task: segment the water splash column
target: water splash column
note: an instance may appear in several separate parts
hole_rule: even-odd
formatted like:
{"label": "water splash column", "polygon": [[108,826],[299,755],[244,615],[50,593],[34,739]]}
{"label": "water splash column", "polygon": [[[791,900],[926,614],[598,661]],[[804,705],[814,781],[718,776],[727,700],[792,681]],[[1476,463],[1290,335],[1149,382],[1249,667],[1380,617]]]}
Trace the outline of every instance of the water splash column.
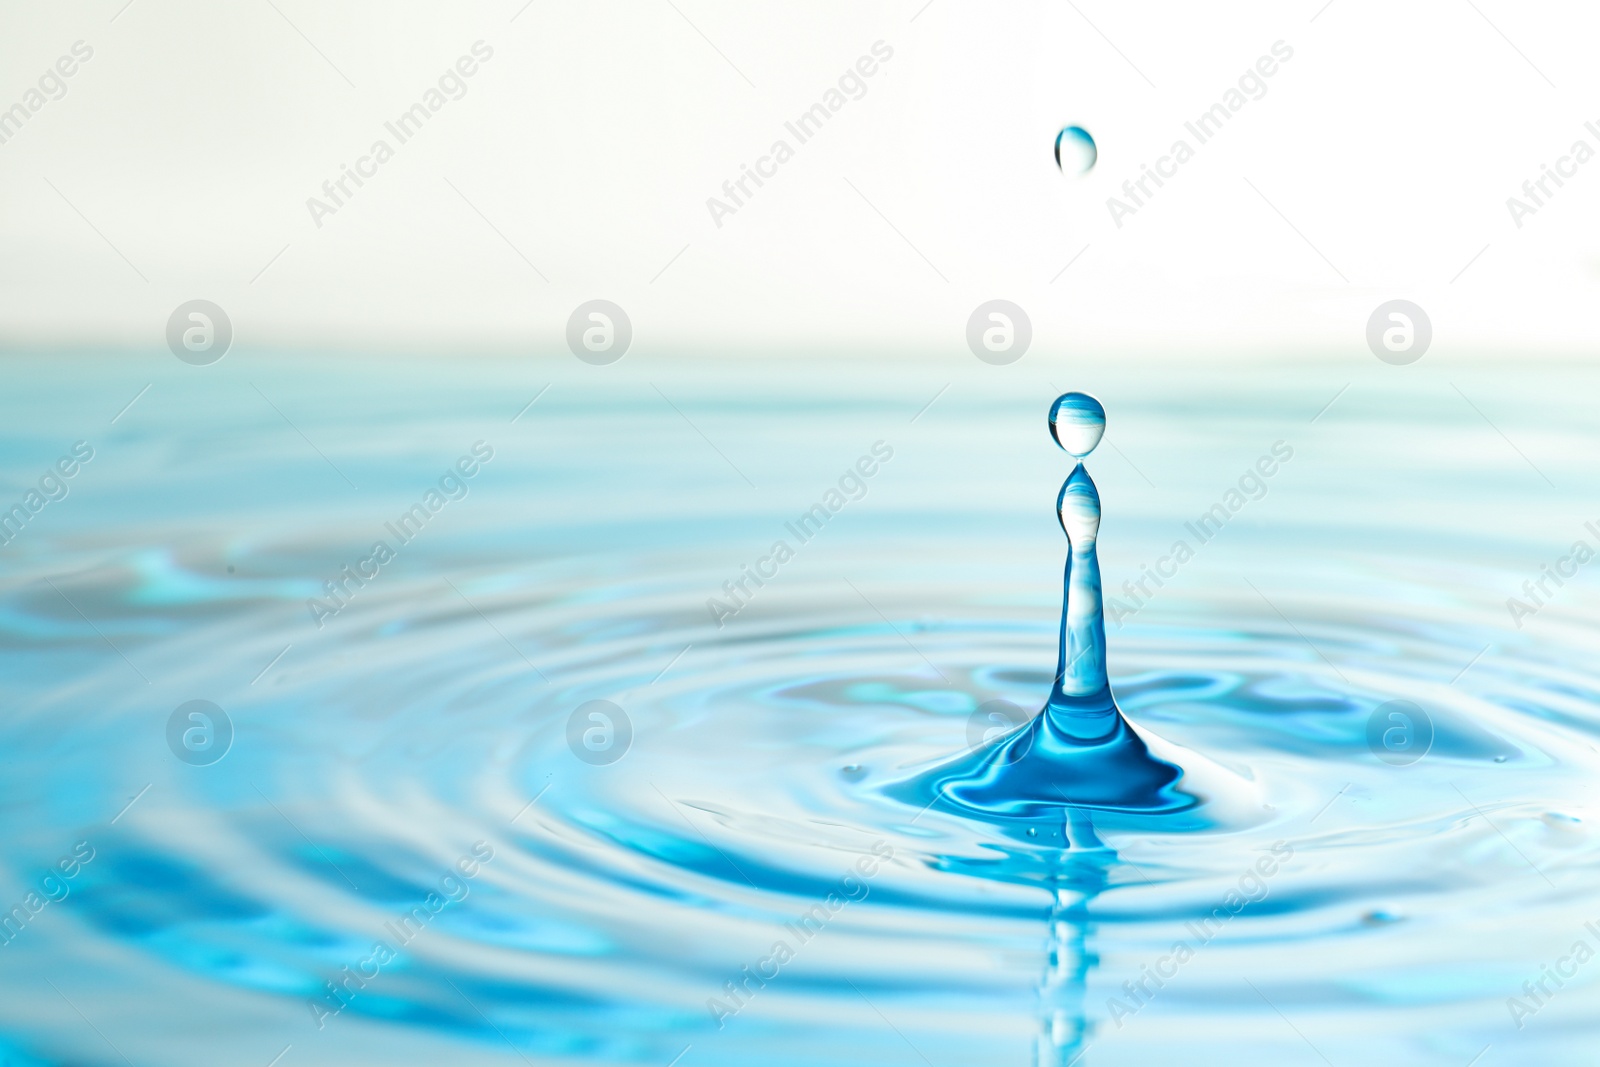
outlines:
{"label": "water splash column", "polygon": [[[920,807],[944,801],[952,811],[1007,822],[1014,832],[1038,833],[1024,822],[1060,819],[1064,810],[1177,811],[1193,806],[1195,798],[1174,789],[1183,770],[1150,755],[1146,744],[1121,716],[1108,683],[1105,626],[1096,545],[1101,513],[1098,491],[1083,464],[1077,462],[1057,496],[1057,515],[1068,543],[1056,676],[1042,712],[992,745],[978,747],[889,787],[892,794]],[[1105,415],[1100,402],[1085,393],[1067,393],[1054,400],[1048,422],[1054,441],[1078,461],[1089,454],[1104,435]],[[1065,839],[1072,851],[1083,846],[1068,822]]]}
{"label": "water splash column", "polygon": [[1062,733],[1083,741],[1104,736],[1113,729],[1119,716],[1107,680],[1106,645],[1100,572],[1096,550],[1101,511],[1097,488],[1081,461],[1093,451],[1104,434],[1105,412],[1099,401],[1087,394],[1071,391],[1056,399],[1048,416],[1051,435],[1058,445],[1078,462],[1063,484],[1057,500],[1058,519],[1068,542],[1057,673],[1046,710],[1054,727]]}

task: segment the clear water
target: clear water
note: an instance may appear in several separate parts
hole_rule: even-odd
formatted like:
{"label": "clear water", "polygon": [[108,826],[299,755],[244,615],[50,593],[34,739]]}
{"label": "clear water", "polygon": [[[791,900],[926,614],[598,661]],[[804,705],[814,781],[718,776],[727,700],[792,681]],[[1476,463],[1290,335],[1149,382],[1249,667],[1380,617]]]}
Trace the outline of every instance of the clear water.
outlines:
{"label": "clear water", "polygon": [[1098,158],[1098,148],[1091,134],[1081,126],[1069,125],[1060,130],[1054,143],[1054,155],[1057,166],[1065,174],[1072,176],[1081,176],[1093,168]]}
{"label": "clear water", "polygon": [[[1594,1044],[1596,963],[1570,962],[1594,920],[1595,594],[1583,568],[1517,629],[1504,601],[1591,532],[1594,375],[1568,370],[1491,374],[1435,363],[1090,371],[1067,360],[866,369],[854,364],[519,361],[291,361],[241,351],[208,368],[156,356],[8,361],[7,500],[18,499],[82,439],[95,453],[5,548],[3,894],[24,909],[0,954],[4,1054],[12,1064],[418,1063],[823,1064],[1469,1063],[1584,1062]],[[1063,536],[1050,502],[1071,464],[1043,432],[1043,406],[1070,385],[1099,395],[1113,416],[1094,458],[1111,687],[1151,756],[1181,770],[1189,807],[998,823],[896,798],[900,784],[983,742],[986,704],[1045,705],[1058,652]],[[1203,543],[1186,527],[1233,490],[1243,504]],[[440,507],[406,543],[388,530],[433,490]],[[335,603],[324,589],[345,567],[375,575]],[[1408,725],[1373,713],[1400,699],[1429,719]],[[180,717],[195,700],[215,703],[227,723]],[[1396,724],[1429,745],[1382,744]]]}

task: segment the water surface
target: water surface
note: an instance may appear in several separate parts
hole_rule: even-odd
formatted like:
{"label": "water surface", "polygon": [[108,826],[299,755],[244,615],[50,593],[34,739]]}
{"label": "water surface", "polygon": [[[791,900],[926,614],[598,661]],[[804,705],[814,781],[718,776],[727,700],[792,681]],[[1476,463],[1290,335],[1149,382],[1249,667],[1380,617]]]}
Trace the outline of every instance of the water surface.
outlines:
{"label": "water surface", "polygon": [[[0,1045],[13,1064],[414,1063],[909,1064],[1429,1063],[1580,1062],[1596,1037],[1592,963],[1534,1002],[1523,991],[1600,925],[1590,805],[1597,755],[1592,580],[1581,567],[1517,628],[1505,602],[1590,532],[1593,375],[1360,363],[1111,371],[1043,355],[1002,369],[954,359],[866,370],[860,363],[672,362],[639,351],[609,368],[552,358],[494,361],[293,360],[243,350],[206,369],[143,353],[9,359],[8,421],[0,441],[9,504],[85,442],[94,452],[5,547],[1,885],[23,914],[1,954]],[[1006,827],[896,800],[890,785],[969,749],[979,707],[997,699],[1037,710],[1052,690],[1064,546],[1052,505],[1071,463],[1043,432],[1044,406],[1067,387],[1095,392],[1112,416],[1095,457],[1111,681],[1124,714],[1197,802],[1171,814],[1108,812]],[[1432,722],[1427,754],[1408,762],[1370,741],[1374,711],[1408,699]],[[227,752],[186,750],[168,720],[192,700],[212,701],[232,724]]]}

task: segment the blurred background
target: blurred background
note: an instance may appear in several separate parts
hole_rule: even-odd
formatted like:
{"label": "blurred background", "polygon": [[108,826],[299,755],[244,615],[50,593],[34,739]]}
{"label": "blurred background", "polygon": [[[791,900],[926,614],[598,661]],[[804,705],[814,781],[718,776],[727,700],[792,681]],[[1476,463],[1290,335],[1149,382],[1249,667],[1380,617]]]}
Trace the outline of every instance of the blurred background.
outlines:
{"label": "blurred background", "polygon": [[[593,297],[618,302],[635,322],[635,357],[688,352],[740,357],[845,345],[857,357],[963,358],[966,315],[983,300],[1009,298],[1032,316],[1036,359],[1097,356],[1223,359],[1360,353],[1366,315],[1388,298],[1415,300],[1435,321],[1437,357],[1579,354],[1596,339],[1595,167],[1583,166],[1518,228],[1505,202],[1583,138],[1599,149],[1600,79],[1586,52],[1600,16],[1586,6],[1431,0],[1398,8],[1368,0],[1198,7],[1162,1],[1133,11],[1106,4],[808,3],[747,8],[708,0],[423,4],[110,0],[104,3],[6,4],[1,107],[11,107],[80,40],[93,55],[0,146],[0,336],[8,347],[160,346],[167,315],[184,300],[211,299],[233,319],[237,346],[528,356],[560,351],[569,312]],[[785,130],[879,42],[893,54],[803,146]],[[1203,146],[1185,130],[1279,42],[1293,54]],[[1182,138],[1196,154],[1119,228],[1105,204]],[[782,137],[796,152],[719,227],[707,203]],[[403,145],[387,129],[477,45],[489,55]],[[307,204],[384,138],[395,151],[335,212],[316,219]],[[1072,122],[1093,132],[1100,162],[1086,178],[1065,179],[1050,156],[1055,131]]]}

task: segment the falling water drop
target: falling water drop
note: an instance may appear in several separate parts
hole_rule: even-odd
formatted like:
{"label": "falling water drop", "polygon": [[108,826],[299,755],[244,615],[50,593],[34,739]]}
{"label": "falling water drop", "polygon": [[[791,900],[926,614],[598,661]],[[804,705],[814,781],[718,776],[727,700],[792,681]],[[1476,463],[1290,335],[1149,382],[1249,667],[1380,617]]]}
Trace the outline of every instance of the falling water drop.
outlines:
{"label": "falling water drop", "polygon": [[1054,152],[1056,164],[1062,173],[1074,176],[1084,175],[1094,167],[1098,154],[1096,143],[1087,130],[1078,125],[1068,125],[1059,132],[1055,141]]}

